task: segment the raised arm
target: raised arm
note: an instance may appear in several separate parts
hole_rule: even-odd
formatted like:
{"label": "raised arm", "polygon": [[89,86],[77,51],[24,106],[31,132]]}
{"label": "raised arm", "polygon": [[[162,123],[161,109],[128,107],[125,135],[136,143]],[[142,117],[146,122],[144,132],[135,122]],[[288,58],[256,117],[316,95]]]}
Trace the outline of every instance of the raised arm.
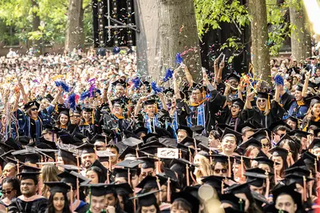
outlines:
{"label": "raised arm", "polygon": [[163,93],[159,93],[157,94],[162,104],[163,109],[167,111],[168,111],[168,110],[164,97]]}
{"label": "raised arm", "polygon": [[192,86],[194,82],[191,74],[190,73],[189,69],[188,68],[185,64],[181,64],[181,68],[183,69],[187,80],[190,86]]}
{"label": "raised arm", "polygon": [[305,81],[303,86],[302,95],[304,97],[308,96],[307,95],[308,85],[310,77],[310,72],[306,72],[305,77]]}
{"label": "raised arm", "polygon": [[142,109],[142,105],[144,101],[145,102],[147,99],[147,97],[141,97],[138,101],[136,107],[135,106],[134,116],[138,116],[138,115]]}
{"label": "raised arm", "polygon": [[176,99],[181,99],[180,88],[179,90],[178,81],[178,77],[177,79],[178,75],[178,68],[174,70],[173,82],[174,86],[174,94]]}

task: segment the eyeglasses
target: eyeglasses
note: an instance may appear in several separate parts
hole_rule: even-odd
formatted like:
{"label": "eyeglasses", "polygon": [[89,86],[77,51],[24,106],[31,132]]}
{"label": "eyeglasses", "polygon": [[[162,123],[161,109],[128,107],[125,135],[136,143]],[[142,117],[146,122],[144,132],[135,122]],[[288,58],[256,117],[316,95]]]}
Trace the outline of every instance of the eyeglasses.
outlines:
{"label": "eyeglasses", "polygon": [[2,194],[9,194],[14,190],[12,189],[8,190],[6,190],[2,191]]}
{"label": "eyeglasses", "polygon": [[262,147],[270,147],[270,144],[266,143],[262,143]]}
{"label": "eyeglasses", "polygon": [[231,105],[231,107],[236,108],[236,109],[241,108],[237,105]]}
{"label": "eyeglasses", "polygon": [[266,100],[264,99],[258,99],[257,102],[266,102]]}
{"label": "eyeglasses", "polygon": [[217,173],[227,173],[227,169],[215,169],[214,172]]}

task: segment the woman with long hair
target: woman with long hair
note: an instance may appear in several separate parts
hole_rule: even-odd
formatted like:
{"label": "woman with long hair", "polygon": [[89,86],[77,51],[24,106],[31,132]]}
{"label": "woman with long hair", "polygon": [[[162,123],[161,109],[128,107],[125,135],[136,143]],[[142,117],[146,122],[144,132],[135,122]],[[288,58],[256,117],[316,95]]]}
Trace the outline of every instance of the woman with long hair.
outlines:
{"label": "woman with long hair", "polygon": [[17,178],[13,177],[7,177],[9,178],[5,178],[2,182],[2,197],[0,203],[4,205],[6,207],[8,207],[11,202],[12,199],[17,197],[20,196],[21,192],[20,191],[20,182]]}
{"label": "woman with long hair", "polygon": [[[59,172],[59,169],[53,164],[47,164],[49,165],[45,165],[41,168],[41,172],[40,179],[42,183],[47,182],[59,181],[60,180],[58,176]],[[41,188],[41,192],[42,196],[43,196],[47,198],[49,197],[49,188],[47,185],[43,185]]]}
{"label": "woman with long hair", "polygon": [[303,131],[307,131],[311,125],[315,124],[320,122],[320,97],[314,96],[309,99],[309,100],[311,99],[310,105],[308,111],[305,116],[302,123],[302,127]]}
{"label": "woman with long hair", "polygon": [[208,159],[204,156],[199,153],[195,156],[194,160],[194,164],[198,166],[195,169],[194,174],[196,178],[197,183],[200,184],[202,183],[201,179],[204,177],[212,175],[212,172],[210,167],[210,163]]}
{"label": "woman with long hair", "polygon": [[50,189],[50,196],[48,200],[48,206],[46,212],[47,213],[71,213],[71,211],[69,205],[69,201],[67,197],[67,193],[69,189],[70,191],[70,186],[67,184],[63,182],[46,182],[43,184],[46,184]]}
{"label": "woman with long hair", "polygon": [[272,171],[276,177],[275,176],[276,181],[279,181],[285,178],[285,171],[288,167],[288,160],[287,162],[288,151],[285,149],[278,146],[277,146],[273,148],[269,151],[272,155],[270,159],[274,161],[274,168],[273,166],[274,171]]}
{"label": "woman with long hair", "polygon": [[61,111],[58,116],[57,118],[56,125],[55,125],[57,128],[64,129],[66,130],[68,127],[70,120],[69,116],[69,112],[66,110],[62,111]]}

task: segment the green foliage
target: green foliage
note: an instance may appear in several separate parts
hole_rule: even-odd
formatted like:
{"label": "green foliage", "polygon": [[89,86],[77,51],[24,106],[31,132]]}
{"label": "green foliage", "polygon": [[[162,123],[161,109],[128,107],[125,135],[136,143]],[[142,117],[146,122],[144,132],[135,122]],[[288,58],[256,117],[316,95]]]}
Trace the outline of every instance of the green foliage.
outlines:
{"label": "green foliage", "polygon": [[[232,23],[236,24],[239,29],[249,24],[250,22],[250,17],[246,6],[240,4],[239,0],[229,1],[232,3],[226,3],[226,0],[194,0],[195,6],[196,17],[198,30],[198,34],[200,39],[209,29],[220,29],[220,22]],[[245,47],[239,43],[236,38],[233,37],[228,39],[226,43],[222,45],[221,49],[230,48],[236,51]]]}
{"label": "green foliage", "polygon": [[[5,27],[9,27],[14,29],[15,33],[14,35],[15,39],[26,42],[28,40],[41,40],[46,43],[51,43],[55,42],[60,43],[64,43],[65,37],[67,19],[69,0],[36,0],[38,6],[32,6],[31,0],[0,0],[0,19]],[[83,0],[83,8],[85,8],[84,17],[84,29],[86,36],[92,37],[92,11],[90,6],[91,0]],[[33,13],[36,13],[40,18],[41,22],[41,26],[35,31],[32,30]],[[6,36],[13,36],[1,28],[0,33],[0,39],[6,41]],[[5,43],[11,43],[10,41]]]}

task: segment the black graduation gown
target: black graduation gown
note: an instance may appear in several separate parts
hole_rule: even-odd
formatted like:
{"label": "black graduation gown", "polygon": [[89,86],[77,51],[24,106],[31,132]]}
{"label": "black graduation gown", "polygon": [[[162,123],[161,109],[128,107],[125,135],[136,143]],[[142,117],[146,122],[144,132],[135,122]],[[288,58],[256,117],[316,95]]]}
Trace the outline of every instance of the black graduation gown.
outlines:
{"label": "black graduation gown", "polygon": [[[209,97],[203,104],[204,104],[205,116],[205,128],[207,132],[208,132],[214,129],[216,124],[217,118],[217,113],[220,111],[226,100],[226,97],[216,90],[212,90],[214,91],[211,91]],[[177,100],[177,109],[178,121],[180,125],[187,125],[187,117],[191,115],[194,113],[186,103],[181,100]],[[196,121],[193,121],[193,125],[196,125]],[[196,116],[193,117],[196,118]],[[195,109],[196,111],[196,106]]]}
{"label": "black graduation gown", "polygon": [[253,109],[244,109],[241,114],[241,118],[242,117],[244,122],[251,120],[251,119],[254,120],[259,123],[264,127],[267,128],[273,123],[279,120],[281,120],[285,112],[285,111],[276,101],[272,101],[271,104],[271,108],[269,113],[266,117],[264,114],[265,113],[261,111],[255,106],[251,108]]}
{"label": "black graduation gown", "polygon": [[236,128],[236,130],[239,125],[243,124],[243,120],[241,116],[241,111],[240,114],[236,118],[232,118],[231,111],[227,105],[221,112],[221,115],[217,117],[217,119],[218,123],[222,123]]}
{"label": "black graduation gown", "polygon": [[285,110],[287,111],[289,110],[291,105],[295,99],[294,96],[291,95],[286,92],[281,96],[280,103]]}
{"label": "black graduation gown", "polygon": [[14,198],[8,208],[8,212],[11,213],[45,213],[45,212],[47,208],[47,199],[43,197],[39,198],[36,199],[32,201],[26,202],[19,197],[18,198]]}

